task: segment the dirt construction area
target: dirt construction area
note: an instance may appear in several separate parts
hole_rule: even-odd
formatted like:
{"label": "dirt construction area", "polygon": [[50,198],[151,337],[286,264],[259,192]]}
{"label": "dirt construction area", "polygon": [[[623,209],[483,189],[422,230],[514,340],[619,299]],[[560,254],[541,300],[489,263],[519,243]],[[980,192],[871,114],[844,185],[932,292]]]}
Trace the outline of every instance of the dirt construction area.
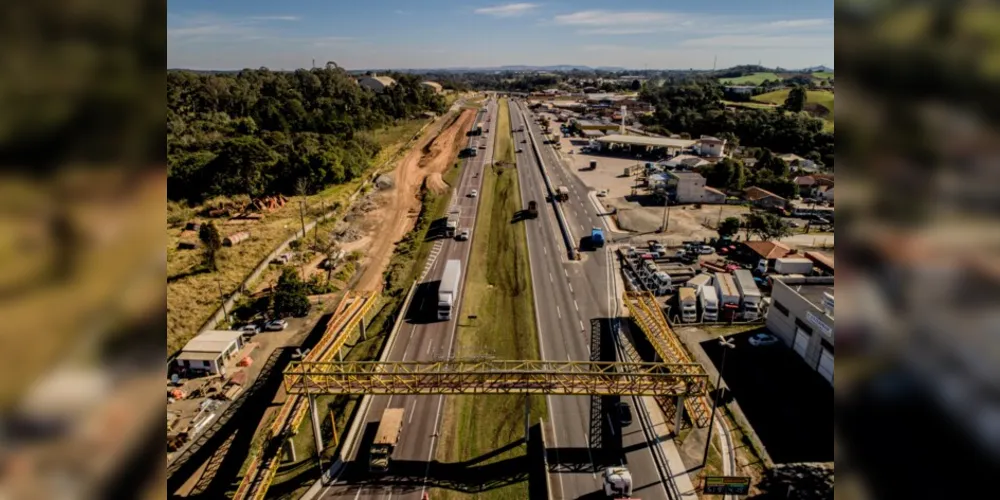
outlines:
{"label": "dirt construction area", "polygon": [[426,130],[424,135],[401,161],[391,175],[394,185],[374,198],[379,207],[353,222],[365,235],[359,239],[342,247],[346,252],[358,249],[366,252],[362,272],[355,287],[359,291],[380,291],[383,285],[383,271],[388,263],[396,244],[413,227],[420,208],[419,191],[426,181],[428,188],[439,192],[448,189],[441,176],[454,162],[458,152],[465,144],[467,131],[471,129],[476,113],[474,109],[465,109],[460,114],[452,113],[447,114]]}

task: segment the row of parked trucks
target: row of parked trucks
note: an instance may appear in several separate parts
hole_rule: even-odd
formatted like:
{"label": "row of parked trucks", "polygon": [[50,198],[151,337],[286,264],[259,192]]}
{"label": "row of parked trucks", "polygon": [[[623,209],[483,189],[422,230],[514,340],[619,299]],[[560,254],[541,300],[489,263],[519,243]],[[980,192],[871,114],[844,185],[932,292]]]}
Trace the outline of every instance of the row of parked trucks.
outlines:
{"label": "row of parked trucks", "polygon": [[702,322],[713,322],[730,318],[751,321],[759,319],[762,311],[763,297],[751,272],[743,268],[732,273],[701,273],[688,280],[678,291],[678,302],[681,313],[681,320],[686,323],[698,321],[698,309],[700,305]]}

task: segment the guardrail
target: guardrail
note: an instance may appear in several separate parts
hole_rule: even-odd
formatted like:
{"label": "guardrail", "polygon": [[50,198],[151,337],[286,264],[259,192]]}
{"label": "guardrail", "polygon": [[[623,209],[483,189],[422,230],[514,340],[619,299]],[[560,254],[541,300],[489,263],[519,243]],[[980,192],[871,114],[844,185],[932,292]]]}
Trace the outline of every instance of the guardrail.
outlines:
{"label": "guardrail", "polygon": [[570,229],[557,199],[555,191],[548,176],[539,150],[533,134],[531,132],[531,128],[523,110],[518,107],[519,112],[525,125],[527,134],[530,140],[533,152],[538,162],[541,174],[549,195],[550,201],[553,205],[556,215],[567,250],[568,255],[571,260],[579,260],[579,253],[575,243],[575,239]]}

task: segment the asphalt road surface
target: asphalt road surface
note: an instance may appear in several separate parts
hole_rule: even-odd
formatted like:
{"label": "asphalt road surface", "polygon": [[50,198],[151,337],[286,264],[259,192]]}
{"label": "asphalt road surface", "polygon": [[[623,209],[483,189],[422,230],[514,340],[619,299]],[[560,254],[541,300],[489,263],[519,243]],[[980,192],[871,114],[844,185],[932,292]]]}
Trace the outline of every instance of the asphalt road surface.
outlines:
{"label": "asphalt road surface", "polygon": [[[349,464],[334,484],[322,490],[322,498],[394,498],[420,500],[424,490],[435,486],[435,479],[428,477],[438,441],[444,400],[443,396],[394,396],[374,396],[364,417],[366,424],[345,459]],[[450,321],[437,321],[436,316],[437,284],[448,259],[462,260],[462,273],[459,297],[464,293],[464,283],[471,241],[459,241],[441,236],[436,259],[414,296],[404,325],[398,333],[388,359],[394,361],[425,361],[449,358],[452,353],[460,300]],[[490,118],[490,133],[471,139],[470,146],[476,148],[477,156],[465,160],[454,200],[462,212],[459,228],[473,228],[479,199],[467,196],[472,189],[481,190],[483,166],[492,162],[497,103],[489,100],[487,114]],[[368,449],[385,408],[404,408],[402,434],[393,455],[389,473],[381,478],[372,477],[367,471]],[[484,113],[479,112],[475,124],[485,119]],[[477,149],[485,143],[486,149]]]}
{"label": "asphalt road surface", "polygon": [[[529,249],[541,341],[541,354],[545,360],[592,360],[615,361],[615,353],[610,335],[610,317],[617,316],[610,252],[606,247],[593,250],[583,249],[581,261],[569,261],[552,202],[546,202],[548,194],[528,134],[534,138],[553,188],[565,185],[569,190],[569,201],[559,203],[576,243],[589,236],[592,228],[599,227],[609,236],[608,230],[588,196],[588,188],[561,164],[552,146],[544,144],[544,135],[525,105],[515,105],[511,115],[513,130],[525,125],[525,132],[515,132],[515,145],[523,151],[516,156],[524,201],[538,201],[539,211],[537,219],[526,219]],[[549,396],[549,421],[546,430],[551,476],[552,498],[603,498],[601,472],[606,465],[626,464],[633,475],[634,496],[649,499],[668,498],[634,409],[639,401],[629,397],[623,398],[633,409],[633,423],[622,428],[613,407],[620,399],[615,397]],[[522,110],[527,118],[527,124],[522,118]]]}

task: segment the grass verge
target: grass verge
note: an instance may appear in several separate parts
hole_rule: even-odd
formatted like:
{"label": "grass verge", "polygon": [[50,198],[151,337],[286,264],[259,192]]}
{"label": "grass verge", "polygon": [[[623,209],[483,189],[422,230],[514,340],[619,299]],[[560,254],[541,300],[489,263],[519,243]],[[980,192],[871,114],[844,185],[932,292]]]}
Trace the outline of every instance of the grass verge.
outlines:
{"label": "grass verge", "polygon": [[[511,218],[521,207],[516,167],[500,167],[486,168],[470,260],[466,265],[467,277],[457,333],[456,358],[486,356],[498,359],[539,359],[539,352],[526,235],[522,225],[511,223]],[[515,464],[527,454],[523,444],[525,396],[490,395],[470,397],[448,397],[437,459],[443,463],[474,461],[467,473],[473,476],[490,464],[506,462]],[[431,494],[435,498],[459,498],[522,499],[528,496],[528,482],[520,482],[483,491],[438,490]],[[545,398],[534,394],[531,398],[531,419],[536,422],[546,413]],[[500,481],[505,478],[484,477],[482,481]],[[511,444],[515,444],[489,457],[483,457]],[[509,138],[509,120],[503,132]],[[504,470],[517,467],[513,465],[495,469]]]}
{"label": "grass verge", "polygon": [[513,165],[515,162],[514,156],[513,139],[511,132],[509,107],[507,105],[506,99],[499,100],[499,111],[496,126],[497,134],[495,144],[494,161],[503,164],[508,164]]}

